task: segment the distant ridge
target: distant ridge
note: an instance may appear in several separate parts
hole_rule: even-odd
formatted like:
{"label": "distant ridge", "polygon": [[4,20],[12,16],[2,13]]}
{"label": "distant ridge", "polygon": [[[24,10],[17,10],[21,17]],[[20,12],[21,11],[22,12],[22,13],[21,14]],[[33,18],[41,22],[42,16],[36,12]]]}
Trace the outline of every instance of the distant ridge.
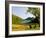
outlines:
{"label": "distant ridge", "polygon": [[27,23],[25,24],[32,23],[32,21],[36,18],[34,18],[29,17],[25,19],[20,23]]}

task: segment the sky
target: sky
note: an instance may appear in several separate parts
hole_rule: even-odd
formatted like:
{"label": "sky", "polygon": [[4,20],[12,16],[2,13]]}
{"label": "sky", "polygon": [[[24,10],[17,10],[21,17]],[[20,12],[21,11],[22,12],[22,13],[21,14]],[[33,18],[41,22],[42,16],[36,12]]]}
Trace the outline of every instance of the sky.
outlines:
{"label": "sky", "polygon": [[13,6],[12,9],[12,14],[20,17],[23,19],[25,19],[29,17],[35,17],[33,14],[29,13],[27,13],[27,7],[17,7]]}

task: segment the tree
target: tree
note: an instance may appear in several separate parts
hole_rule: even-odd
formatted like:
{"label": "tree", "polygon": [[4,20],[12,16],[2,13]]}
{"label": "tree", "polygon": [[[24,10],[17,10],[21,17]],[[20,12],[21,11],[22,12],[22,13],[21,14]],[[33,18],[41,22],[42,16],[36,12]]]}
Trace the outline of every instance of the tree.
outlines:
{"label": "tree", "polygon": [[39,17],[40,15],[40,8],[36,8],[28,7],[27,13],[28,12],[29,12],[33,14],[34,15]]}
{"label": "tree", "polygon": [[[28,10],[27,11],[28,13],[32,13],[36,17],[35,19],[37,19],[37,20],[35,20],[36,21],[39,22],[38,24],[39,24],[40,27],[40,8],[35,8],[35,7],[28,7]],[[38,21],[37,20],[38,20]],[[36,26],[36,25],[35,26]]]}
{"label": "tree", "polygon": [[40,17],[40,8],[38,8],[28,7],[28,8],[27,12],[30,13],[32,13],[39,21]]}

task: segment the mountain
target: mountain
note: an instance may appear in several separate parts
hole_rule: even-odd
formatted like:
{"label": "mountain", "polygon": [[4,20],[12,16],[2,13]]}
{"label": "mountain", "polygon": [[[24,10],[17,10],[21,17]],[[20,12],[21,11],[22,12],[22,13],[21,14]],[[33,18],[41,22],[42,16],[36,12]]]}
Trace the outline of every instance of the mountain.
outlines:
{"label": "mountain", "polygon": [[15,15],[12,15],[12,24],[21,23],[22,20],[23,22],[23,19]]}
{"label": "mountain", "polygon": [[25,24],[32,23],[33,22],[35,18],[33,18],[29,17],[25,19],[20,23],[27,23]]}
{"label": "mountain", "polygon": [[34,20],[33,16],[32,18],[30,17],[29,17],[24,20]]}
{"label": "mountain", "polygon": [[31,17],[33,18],[29,17],[27,18],[21,22],[24,23],[28,24],[33,23],[38,23],[39,25],[40,20],[39,22],[38,18],[35,18]]}

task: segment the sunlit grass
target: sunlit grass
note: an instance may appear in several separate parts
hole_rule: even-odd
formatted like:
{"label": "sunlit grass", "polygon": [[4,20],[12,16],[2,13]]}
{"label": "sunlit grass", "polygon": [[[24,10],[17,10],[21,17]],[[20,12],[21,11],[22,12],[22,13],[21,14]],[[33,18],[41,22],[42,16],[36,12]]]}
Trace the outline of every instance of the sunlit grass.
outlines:
{"label": "sunlit grass", "polygon": [[31,29],[29,25],[23,24],[12,24],[12,31],[20,31],[31,30],[39,30],[40,29],[39,24],[36,24],[36,28],[34,23],[33,25],[32,23],[31,27]]}

